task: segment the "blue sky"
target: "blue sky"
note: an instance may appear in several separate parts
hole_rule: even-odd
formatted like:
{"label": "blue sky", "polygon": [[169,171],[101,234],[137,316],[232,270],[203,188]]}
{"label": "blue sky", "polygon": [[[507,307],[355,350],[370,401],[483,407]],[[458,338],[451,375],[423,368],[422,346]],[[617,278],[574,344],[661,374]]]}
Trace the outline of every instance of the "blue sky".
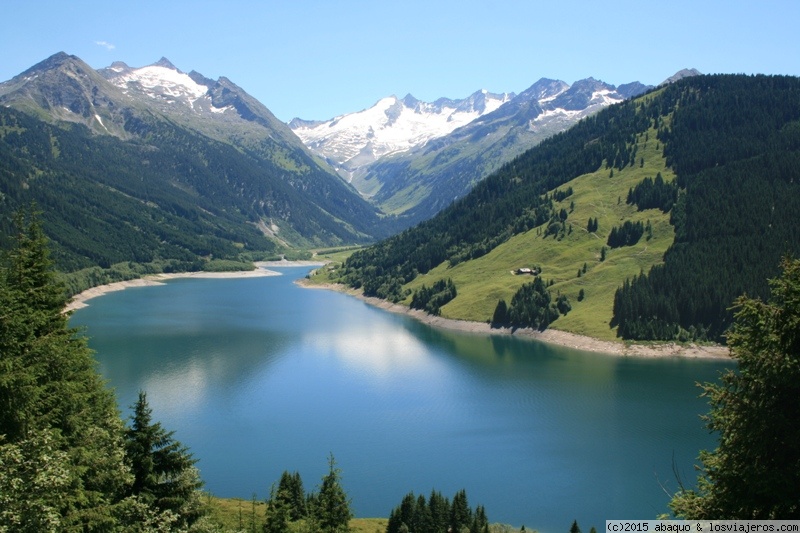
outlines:
{"label": "blue sky", "polygon": [[292,118],[323,119],[366,108],[385,96],[410,94],[429,102],[439,97],[462,98],[481,88],[496,92],[521,92],[543,76],[571,82],[591,76],[615,85],[635,81],[656,85],[680,69],[694,67],[704,73],[758,73],[800,75],[800,1],[695,0],[515,1],[436,0],[392,2],[379,0],[193,1],[106,1],[4,0],[0,34],[0,81],[7,80],[60,50],[78,56],[96,69],[120,60],[135,67],[148,65],[165,56],[184,72],[195,70],[213,79],[224,75],[253,95],[285,122]]}

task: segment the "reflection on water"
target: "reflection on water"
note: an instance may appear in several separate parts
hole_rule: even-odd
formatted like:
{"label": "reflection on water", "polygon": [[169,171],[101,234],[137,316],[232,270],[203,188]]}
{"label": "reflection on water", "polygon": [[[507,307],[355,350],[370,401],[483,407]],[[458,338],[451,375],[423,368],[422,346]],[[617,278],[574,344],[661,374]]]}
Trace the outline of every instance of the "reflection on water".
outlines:
{"label": "reflection on water", "polygon": [[581,352],[508,337],[472,335],[431,329],[405,316],[392,315],[338,293],[297,288],[291,281],[306,271],[290,269],[281,277],[228,280],[177,280],[162,286],[127,290],[101,297],[73,315],[73,325],[86,324],[103,373],[117,390],[121,407],[132,405],[140,388],[146,390],[156,417],[195,453],[208,489],[221,496],[264,497],[283,470],[298,470],[311,490],[325,473],[327,455],[334,452],[357,516],[386,516],[408,491],[427,494],[434,488],[450,495],[465,487],[473,505],[484,504],[491,520],[534,527],[544,532],[565,531],[576,518],[585,531],[611,517],[651,518],[667,510],[662,484],[674,491],[673,461],[686,481],[695,478],[691,469],[700,448],[712,447],[715,439],[704,430],[698,415],[708,410],[694,382],[714,380],[724,364],[703,361],[627,359]]}
{"label": "reflection on water", "polygon": [[332,331],[324,333],[310,333],[303,336],[304,349],[313,351],[318,354],[336,357],[353,371],[370,373],[379,378],[397,378],[399,374],[415,374],[423,372],[435,372],[442,367],[434,359],[430,358],[424,343],[406,330],[400,328],[388,330],[380,329],[366,330],[350,326],[342,331]]}

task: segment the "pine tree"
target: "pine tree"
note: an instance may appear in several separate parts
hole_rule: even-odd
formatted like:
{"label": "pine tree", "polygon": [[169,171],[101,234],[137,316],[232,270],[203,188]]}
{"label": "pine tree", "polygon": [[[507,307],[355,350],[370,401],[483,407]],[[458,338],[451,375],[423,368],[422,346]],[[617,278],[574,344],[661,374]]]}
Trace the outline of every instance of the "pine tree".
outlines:
{"label": "pine tree", "polygon": [[508,308],[506,303],[504,299],[500,299],[495,309],[491,322],[492,326],[502,326],[508,323]]}
{"label": "pine tree", "polygon": [[[68,327],[67,318],[63,311],[66,300],[64,287],[56,281],[46,239],[36,210],[34,206],[26,213],[19,212],[15,217],[17,231],[13,248],[7,254],[0,269],[0,434],[6,435],[2,453],[22,453],[24,461],[35,461],[36,454],[52,448],[54,457],[65,454],[69,482],[49,495],[61,503],[57,519],[60,529],[96,530],[112,527],[117,521],[114,514],[132,478],[124,460],[123,429],[112,393],[106,389],[95,368],[95,362],[84,338]],[[19,502],[15,504],[25,506],[36,502]],[[24,529],[26,524],[18,524],[17,529]]]}
{"label": "pine tree", "polygon": [[435,533],[447,533],[450,517],[450,501],[439,492],[432,490],[428,500],[428,506],[431,512],[432,522],[432,531]]}
{"label": "pine tree", "polygon": [[450,527],[452,532],[461,532],[464,528],[468,529],[472,522],[472,515],[467,498],[466,491],[463,489],[456,493],[453,499],[451,507],[451,512]]}
{"label": "pine tree", "polygon": [[348,530],[349,521],[352,517],[349,498],[340,483],[341,472],[337,467],[332,453],[329,458],[329,472],[323,479],[319,492],[315,499],[313,511],[313,517],[319,529],[326,533],[344,532]]}
{"label": "pine tree", "polygon": [[160,511],[170,511],[178,515],[183,524],[190,525],[202,515],[199,504],[197,490],[203,485],[195,465],[196,461],[185,446],[173,439],[174,432],[166,431],[159,422],[152,422],[152,411],[147,401],[145,391],[140,391],[138,399],[134,405],[130,428],[126,432],[126,442],[127,454],[132,466],[134,481],[130,492]]}
{"label": "pine tree", "polygon": [[709,429],[719,433],[719,445],[713,452],[701,452],[702,468],[697,490],[682,489],[672,499],[670,506],[676,516],[688,519],[749,519],[753,520],[800,519],[800,411],[800,260],[783,259],[783,277],[771,281],[771,297],[768,302],[744,297],[738,299],[733,329],[728,338],[731,354],[739,363],[738,372],[729,371],[721,377],[721,384],[706,384],[703,388],[710,400],[711,412],[706,418]]}
{"label": "pine tree", "polygon": [[301,477],[297,471],[292,474],[287,471],[284,471],[279,482],[276,497],[284,504],[288,507],[291,521],[296,521],[306,517],[307,513],[306,506],[306,498]]}
{"label": "pine tree", "polygon": [[265,513],[265,521],[263,529],[264,533],[285,533],[289,528],[289,524],[291,517],[291,509],[289,503],[290,496],[284,492],[279,488],[276,490],[274,484],[270,492],[270,497],[267,502]]}

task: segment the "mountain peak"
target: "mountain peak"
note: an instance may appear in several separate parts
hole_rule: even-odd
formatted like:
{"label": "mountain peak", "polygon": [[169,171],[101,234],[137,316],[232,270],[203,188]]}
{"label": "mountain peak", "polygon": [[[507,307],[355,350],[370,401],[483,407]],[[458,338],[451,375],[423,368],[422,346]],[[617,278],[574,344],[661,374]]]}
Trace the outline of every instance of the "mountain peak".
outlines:
{"label": "mountain peak", "polygon": [[370,108],[359,112],[342,115],[326,121],[317,121],[294,119],[289,124],[295,134],[314,151],[338,168],[341,175],[349,180],[353,173],[386,155],[406,152],[415,147],[424,145],[433,139],[444,136],[508,102],[513,95],[492,93],[486,90],[478,90],[467,98],[455,100],[440,98],[432,103],[419,100],[409,93],[401,99],[394,95],[383,98]]}
{"label": "mountain peak", "polygon": [[684,68],[662,82],[660,85],[665,85],[673,83],[683,78],[688,77],[697,76],[703,74],[695,68]]}
{"label": "mountain peak", "polygon": [[61,51],[34,65],[17,76],[17,78],[29,77],[35,73],[48,71],[58,69],[65,65],[73,63],[88,67],[85,63],[76,56]]}
{"label": "mountain peak", "polygon": [[152,66],[157,66],[166,68],[180,72],[181,72],[170,60],[165,57],[162,56],[160,60],[153,64]]}

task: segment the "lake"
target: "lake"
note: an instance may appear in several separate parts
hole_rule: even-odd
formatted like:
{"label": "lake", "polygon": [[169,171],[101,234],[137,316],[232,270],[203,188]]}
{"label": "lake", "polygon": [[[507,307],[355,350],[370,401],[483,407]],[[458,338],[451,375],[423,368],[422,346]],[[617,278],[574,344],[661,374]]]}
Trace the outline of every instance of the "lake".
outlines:
{"label": "lake", "polygon": [[697,452],[716,447],[715,436],[708,433],[699,417],[709,410],[695,382],[713,381],[733,363],[706,360],[625,358],[578,351],[507,336],[487,336],[433,329],[411,318],[376,309],[355,298],[335,292],[302,288],[292,283],[310,268],[281,268],[282,276],[232,279],[175,279],[161,286],[128,289],[91,300],[89,307],[74,312],[70,325],[84,327],[99,361],[99,369],[115,390],[125,418],[141,389],[146,391],[154,417],[194,452],[208,491],[221,497],[266,498],[284,470],[300,472],[307,491],[316,488],[326,473],[329,453],[334,455],[356,517],[386,517],[408,491],[428,495],[433,488],[450,498],[460,489],[466,489],[470,506],[484,505],[490,520],[547,532],[566,532],[575,518],[585,532],[609,519],[653,518],[667,511],[668,491],[677,490],[676,470],[685,483],[694,484]]}

